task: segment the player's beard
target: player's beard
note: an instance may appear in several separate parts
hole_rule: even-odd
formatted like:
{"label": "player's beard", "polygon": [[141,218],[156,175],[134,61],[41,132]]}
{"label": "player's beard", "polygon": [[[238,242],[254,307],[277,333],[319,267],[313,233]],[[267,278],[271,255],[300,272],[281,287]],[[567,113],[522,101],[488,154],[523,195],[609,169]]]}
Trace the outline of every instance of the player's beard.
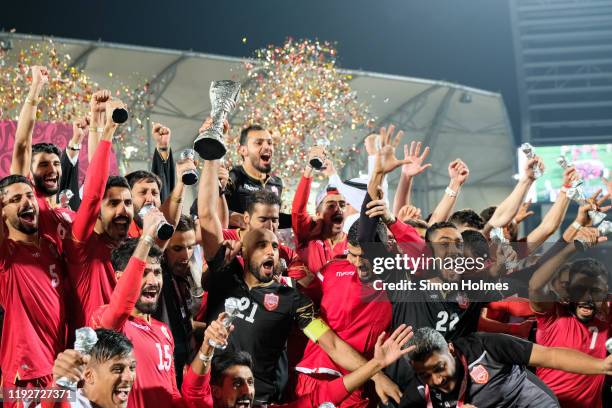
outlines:
{"label": "player's beard", "polygon": [[267,283],[273,280],[275,275],[279,274],[279,264],[273,265],[273,272],[271,276],[266,276],[261,273],[261,268],[265,262],[257,264],[249,260],[249,271],[252,275],[256,277],[259,282],[263,283]]}
{"label": "player's beard", "polygon": [[[36,233],[38,230],[38,214],[36,214],[36,210],[33,206],[20,211],[16,216],[15,219],[9,221],[14,228],[23,233],[29,235]],[[29,211],[33,213],[33,220],[32,225],[27,225],[21,221],[20,216],[24,213]]]}
{"label": "player's beard", "polygon": [[138,311],[143,314],[153,314],[157,309],[159,302],[159,298],[161,295],[161,290],[157,287],[157,297],[155,303],[148,302],[144,302],[141,300],[145,291],[151,287],[146,287],[141,290],[141,292],[137,302],[135,306]]}
{"label": "player's beard", "polygon": [[46,187],[44,183],[44,177],[33,175],[34,185],[35,183],[36,190],[43,194],[45,197],[49,197],[55,195],[59,190],[59,177],[58,175],[58,180],[56,183],[56,187],[51,189]]}
{"label": "player's beard", "polygon": [[[271,172],[271,168],[272,162],[271,163],[272,156],[273,155],[269,154],[270,159],[267,164],[261,164],[260,156],[262,156],[260,154],[257,154],[249,156],[251,162],[256,170],[262,173],[267,174]],[[268,155],[267,152],[266,155]]]}

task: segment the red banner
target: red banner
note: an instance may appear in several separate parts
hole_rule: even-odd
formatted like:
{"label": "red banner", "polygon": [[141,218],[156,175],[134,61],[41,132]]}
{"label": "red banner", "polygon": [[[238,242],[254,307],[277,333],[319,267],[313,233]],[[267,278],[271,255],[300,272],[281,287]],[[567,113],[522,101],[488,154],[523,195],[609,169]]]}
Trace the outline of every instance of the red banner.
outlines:
{"label": "red banner", "polygon": [[[33,144],[42,142],[53,143],[62,150],[66,147],[72,136],[72,124],[44,122],[37,122],[33,132]],[[16,122],[9,120],[0,120],[0,178],[9,174],[16,127]],[[82,185],[88,167],[87,150],[87,134],[82,144],[79,157],[79,181]],[[118,168],[115,155],[113,153],[111,160],[110,175],[118,175]]]}

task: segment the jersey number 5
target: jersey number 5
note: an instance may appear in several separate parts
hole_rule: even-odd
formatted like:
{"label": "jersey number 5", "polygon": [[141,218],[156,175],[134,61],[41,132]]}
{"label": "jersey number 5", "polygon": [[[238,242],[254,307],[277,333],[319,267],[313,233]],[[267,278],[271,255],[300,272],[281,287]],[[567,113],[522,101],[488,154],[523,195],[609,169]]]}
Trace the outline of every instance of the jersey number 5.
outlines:
{"label": "jersey number 5", "polygon": [[170,346],[166,344],[163,347],[163,354],[162,351],[162,345],[159,343],[155,343],[156,347],[158,351],[159,359],[158,368],[161,372],[161,370],[170,371],[172,360],[172,355],[170,352]]}

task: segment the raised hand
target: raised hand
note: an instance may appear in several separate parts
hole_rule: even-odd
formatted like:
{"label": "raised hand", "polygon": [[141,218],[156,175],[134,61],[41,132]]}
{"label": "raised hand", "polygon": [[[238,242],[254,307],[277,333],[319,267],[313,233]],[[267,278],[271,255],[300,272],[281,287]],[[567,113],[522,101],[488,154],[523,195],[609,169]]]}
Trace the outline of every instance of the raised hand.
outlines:
{"label": "raised hand", "polygon": [[49,73],[47,68],[43,66],[31,66],[32,83],[32,87],[39,89],[49,82]]}
{"label": "raised hand", "polygon": [[417,347],[413,346],[404,348],[404,345],[413,337],[412,327],[402,324],[383,342],[386,335],[384,332],[379,336],[375,345],[374,358],[382,367],[386,367],[392,364],[402,356],[414,350]]}
{"label": "raised hand", "polygon": [[427,145],[421,155],[420,151],[423,143],[419,142],[411,141],[409,149],[407,144],[404,147],[404,156],[411,161],[402,166],[402,175],[409,177],[413,177],[421,173],[428,168],[431,167],[431,164],[427,164],[423,165],[423,163],[429,153],[430,149]]}
{"label": "raised hand", "polygon": [[[411,159],[406,155],[409,153],[408,149],[404,148],[405,155],[404,159],[400,160],[395,157],[395,148],[391,142],[392,137],[396,127],[392,125],[387,128],[381,128],[380,133],[380,148],[376,155],[376,162],[374,172],[379,173],[388,174],[397,168],[405,164],[411,163]],[[403,135],[403,131],[399,131],[395,138],[396,140],[400,140]]]}
{"label": "raised hand", "polygon": [[147,235],[154,239],[157,238],[157,229],[160,224],[166,220],[163,214],[159,209],[155,208],[151,208],[147,212],[143,218],[143,236]]}
{"label": "raised hand", "polygon": [[72,381],[77,382],[83,379],[84,367],[89,361],[90,357],[89,355],[83,355],[78,351],[71,349],[66,349],[58,355],[54,363],[52,372],[55,381],[62,377],[67,378]]}
{"label": "raised hand", "polygon": [[542,173],[544,172],[545,168],[543,160],[538,156],[536,154],[536,156],[529,160],[528,161],[525,166],[525,175],[531,180],[535,182],[536,178],[534,174],[534,167],[538,167]]}
{"label": "raised hand", "polygon": [[529,208],[533,201],[529,200],[520,205],[517,214],[516,214],[514,219],[517,224],[519,224],[526,219],[531,216],[535,214],[534,211],[530,211]]}
{"label": "raised hand", "polygon": [[[199,134],[201,134],[212,126],[213,121],[211,117],[208,117],[202,124],[198,130]],[[223,128],[223,132],[226,136],[229,132],[230,127],[229,123],[227,119],[225,119],[224,121]]]}
{"label": "raised hand", "polygon": [[176,164],[176,174],[179,175],[179,181],[183,182],[182,181],[180,177],[180,175],[184,174],[186,171],[191,170],[196,170],[195,160],[189,158],[185,158],[185,159],[177,161]]}
{"label": "raised hand", "polygon": [[450,163],[448,167],[448,171],[450,179],[462,186],[469,177],[469,168],[461,159],[457,159]]}
{"label": "raised hand", "polygon": [[111,98],[111,92],[108,90],[101,90],[94,93],[91,98],[90,103],[90,110],[94,113],[100,113],[105,112],[106,108],[106,104]]}
{"label": "raised hand", "polygon": [[411,219],[417,220],[421,219],[422,215],[422,213],[420,209],[412,205],[408,204],[402,207],[398,212],[397,217],[400,220],[404,222]]}
{"label": "raised hand", "polygon": [[115,109],[122,108],[127,109],[127,107],[122,101],[115,99],[106,102],[106,126],[109,127],[109,126],[114,128],[118,126],[118,124],[114,123],[113,119],[112,118],[113,112]]}
{"label": "raised hand", "polygon": [[578,231],[573,240],[577,240],[583,243],[587,247],[592,247],[601,242],[607,241],[607,237],[603,236],[599,236],[599,232],[598,232],[597,228],[591,227],[584,227]]}
{"label": "raised hand", "polygon": [[170,144],[171,134],[171,130],[167,127],[166,127],[159,123],[154,123],[152,127],[152,136],[155,141],[158,148],[168,148]]}
{"label": "raised hand", "polygon": [[227,340],[231,332],[234,328],[233,324],[227,329],[224,324],[224,320],[227,316],[227,313],[223,312],[218,316],[217,320],[211,322],[211,323],[206,329],[204,335],[204,340],[202,346],[204,347],[209,345],[209,340],[211,340],[215,343],[221,345],[227,344]]}
{"label": "raised hand", "polygon": [[71,142],[73,144],[81,144],[83,140],[85,134],[85,130],[89,127],[90,122],[89,117],[85,116],[73,122],[73,132]]}
{"label": "raised hand", "polygon": [[580,179],[580,176],[576,170],[575,167],[571,166],[573,167],[569,167],[564,170],[563,179],[563,185],[566,187],[570,187],[574,181]]}
{"label": "raised hand", "polygon": [[332,161],[328,159],[327,158],[324,162],[324,166],[322,170],[322,172],[325,176],[329,178],[335,174],[337,174],[337,173]]}
{"label": "raised hand", "polygon": [[392,224],[396,219],[392,212],[388,208],[384,199],[380,199],[378,200],[370,201],[366,206],[367,209],[365,214],[370,218],[380,217],[383,222],[387,224]]}

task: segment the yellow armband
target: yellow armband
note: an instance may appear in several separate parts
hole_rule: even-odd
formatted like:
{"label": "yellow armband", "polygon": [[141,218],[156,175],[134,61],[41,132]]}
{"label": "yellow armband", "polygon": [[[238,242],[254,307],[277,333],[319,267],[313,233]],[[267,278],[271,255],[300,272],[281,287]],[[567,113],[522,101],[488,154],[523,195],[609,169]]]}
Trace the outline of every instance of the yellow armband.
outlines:
{"label": "yellow armband", "polygon": [[331,329],[322,319],[318,318],[309,323],[303,330],[303,333],[311,340],[316,343],[321,336]]}

